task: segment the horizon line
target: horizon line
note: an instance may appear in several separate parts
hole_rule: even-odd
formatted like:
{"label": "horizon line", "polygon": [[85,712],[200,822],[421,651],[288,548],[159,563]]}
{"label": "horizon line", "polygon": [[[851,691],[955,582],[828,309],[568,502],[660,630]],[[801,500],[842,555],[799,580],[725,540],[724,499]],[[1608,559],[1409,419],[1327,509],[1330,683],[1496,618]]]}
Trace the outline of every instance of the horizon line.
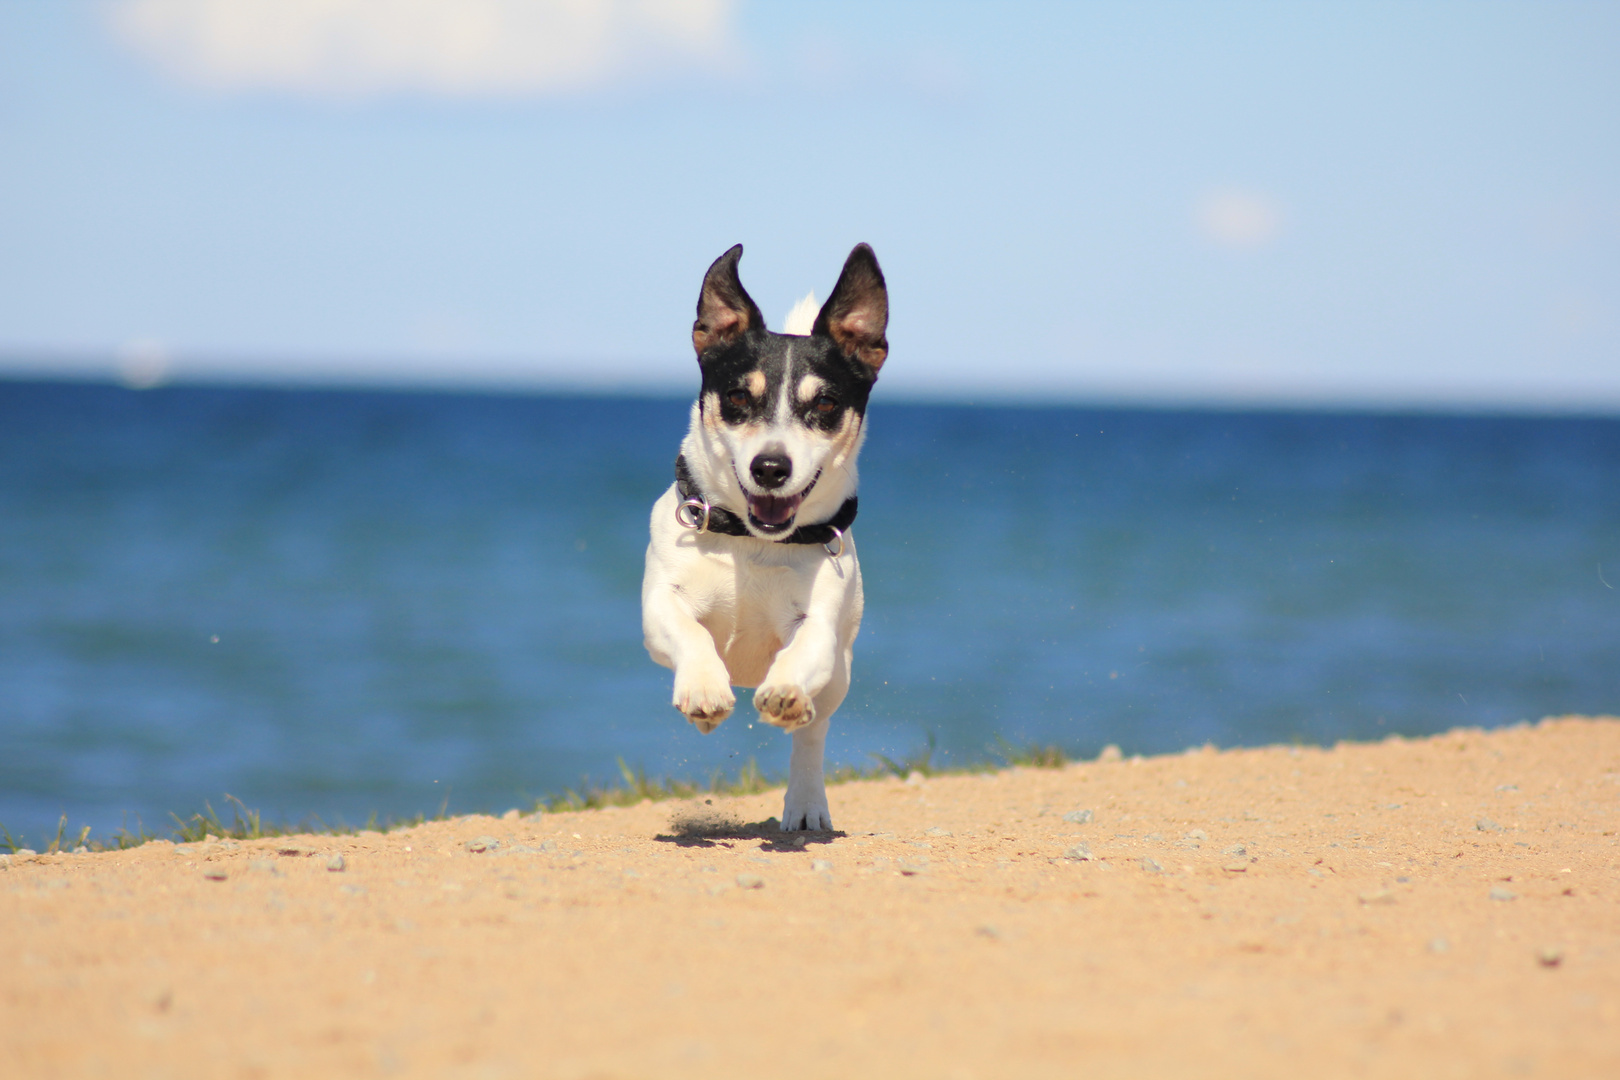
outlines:
{"label": "horizon line", "polygon": [[[897,388],[883,399],[898,405],[1207,412],[1238,412],[1620,419],[1620,398],[1577,401],[1563,397],[1530,398],[1487,393],[1471,395],[1375,393],[1281,387],[1269,392],[1202,385],[1177,392],[1163,386],[1086,385],[993,390],[964,384]],[[414,373],[394,376],[345,370],[322,374],[300,371],[278,373],[266,370],[173,369],[156,378],[134,378],[110,365],[68,368],[8,364],[0,353],[0,382],[113,387],[136,393],[170,390],[242,389],[293,392],[434,394],[486,396],[604,398],[692,401],[695,388],[684,380],[615,379],[579,380]]]}

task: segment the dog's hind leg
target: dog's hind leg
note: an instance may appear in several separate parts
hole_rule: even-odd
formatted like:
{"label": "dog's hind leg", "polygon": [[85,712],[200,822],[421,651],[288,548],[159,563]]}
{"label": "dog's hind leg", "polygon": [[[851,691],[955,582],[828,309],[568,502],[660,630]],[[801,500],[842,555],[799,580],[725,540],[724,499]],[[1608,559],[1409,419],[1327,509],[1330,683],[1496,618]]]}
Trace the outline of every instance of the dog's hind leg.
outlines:
{"label": "dog's hind leg", "polygon": [[789,777],[781,825],[783,831],[812,830],[832,830],[832,824],[824,782],[824,749],[832,715],[842,702],[849,687],[847,658],[833,679],[814,699],[816,719],[793,732]]}

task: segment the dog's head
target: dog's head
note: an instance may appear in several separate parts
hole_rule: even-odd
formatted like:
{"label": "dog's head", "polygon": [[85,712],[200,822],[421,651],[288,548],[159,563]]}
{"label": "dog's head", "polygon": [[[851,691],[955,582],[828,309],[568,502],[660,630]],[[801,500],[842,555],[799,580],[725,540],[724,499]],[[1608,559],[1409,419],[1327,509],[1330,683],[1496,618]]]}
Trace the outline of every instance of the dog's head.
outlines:
{"label": "dog's head", "polygon": [[871,388],[886,357],[887,291],[872,248],[863,243],[854,248],[808,336],[769,333],[759,310],[741,284],[737,267],[743,248],[737,245],[717,259],[706,273],[692,335],[702,374],[702,386],[694,411],[690,465],[711,501],[744,505],[746,525],[755,536],[776,540],[790,533],[801,518],[808,523],[829,519],[856,488],[855,459],[864,436],[864,413]]}

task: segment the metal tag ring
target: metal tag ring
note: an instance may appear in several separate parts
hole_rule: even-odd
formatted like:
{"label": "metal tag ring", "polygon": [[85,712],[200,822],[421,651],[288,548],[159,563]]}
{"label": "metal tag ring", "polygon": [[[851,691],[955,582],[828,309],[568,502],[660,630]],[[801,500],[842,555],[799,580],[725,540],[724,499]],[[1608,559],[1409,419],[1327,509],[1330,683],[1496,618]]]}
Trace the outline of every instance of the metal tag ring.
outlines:
{"label": "metal tag ring", "polygon": [[835,527],[829,526],[837,539],[838,546],[836,551],[834,551],[831,540],[822,545],[829,555],[836,560],[842,556],[845,546],[843,531]]}
{"label": "metal tag ring", "polygon": [[685,528],[697,531],[708,531],[711,507],[701,499],[687,499],[675,507],[675,516],[678,524]]}

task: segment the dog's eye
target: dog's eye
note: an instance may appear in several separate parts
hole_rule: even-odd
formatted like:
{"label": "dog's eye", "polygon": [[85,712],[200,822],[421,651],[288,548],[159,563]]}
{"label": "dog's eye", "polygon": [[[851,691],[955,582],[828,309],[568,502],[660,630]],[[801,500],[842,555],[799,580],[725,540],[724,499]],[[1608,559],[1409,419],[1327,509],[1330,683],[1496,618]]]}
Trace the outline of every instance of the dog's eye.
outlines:
{"label": "dog's eye", "polygon": [[744,407],[748,405],[751,399],[749,393],[745,390],[739,388],[731,391],[728,395],[728,401],[733,405],[739,407]]}
{"label": "dog's eye", "polygon": [[814,409],[821,414],[829,414],[838,408],[838,402],[836,398],[827,394],[822,394],[815,399],[814,404]]}

